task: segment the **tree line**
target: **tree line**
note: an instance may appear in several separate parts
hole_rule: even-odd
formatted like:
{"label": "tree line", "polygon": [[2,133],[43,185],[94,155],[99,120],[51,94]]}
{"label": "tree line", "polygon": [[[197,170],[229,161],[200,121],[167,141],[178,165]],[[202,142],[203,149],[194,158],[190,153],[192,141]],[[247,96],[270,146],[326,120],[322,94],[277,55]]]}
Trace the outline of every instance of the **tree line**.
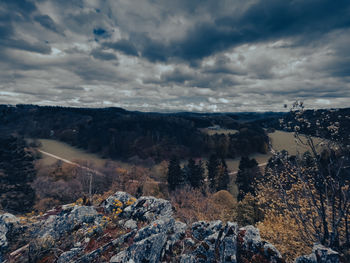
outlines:
{"label": "tree line", "polygon": [[[196,161],[192,158],[189,159],[185,165],[181,168],[180,160],[176,157],[171,158],[169,162],[167,176],[168,187],[170,191],[187,186],[194,188],[200,188],[204,190],[208,190],[213,193],[222,190],[229,190],[229,186],[231,182],[230,176],[225,159],[213,154],[205,163],[201,160]],[[262,177],[257,161],[245,156],[240,159],[239,170],[236,177],[236,184],[238,188],[238,201],[242,200],[247,193],[254,195],[255,191],[255,187],[254,182]]]}
{"label": "tree line", "polygon": [[[180,161],[178,158],[174,156],[170,159],[168,167],[167,177],[168,187],[171,192],[179,188],[182,188],[186,186],[190,186],[193,188],[202,188],[203,190],[207,187],[211,192],[215,192],[221,190],[227,190],[229,183],[229,175],[226,163],[224,159],[220,158],[216,155],[211,155],[208,161],[205,164],[202,160],[196,161],[192,158],[190,158],[185,165],[181,168]],[[204,172],[207,168],[207,174]]]}
{"label": "tree line", "polygon": [[[15,132],[23,136],[33,138],[49,138],[59,140],[91,152],[97,153],[106,158],[130,160],[136,157],[144,160],[150,158],[156,162],[170,159],[172,155],[180,158],[199,157],[208,157],[214,153],[222,158],[232,158],[257,152],[266,153],[268,146],[268,138],[263,129],[258,126],[247,123],[238,123],[235,116],[228,114],[192,114],[186,113],[168,114],[154,113],[132,112],[117,108],[90,109],[84,108],[72,108],[28,105],[18,105],[14,107],[0,106],[0,130],[9,134]],[[229,135],[217,134],[212,136],[201,132],[199,128],[207,127],[217,123],[223,127],[238,129],[238,133]]]}
{"label": "tree line", "polygon": [[31,185],[35,177],[34,161],[33,156],[29,150],[25,141],[20,138],[12,136],[0,136],[0,208],[7,211],[14,212],[29,212],[35,201],[35,192]]}

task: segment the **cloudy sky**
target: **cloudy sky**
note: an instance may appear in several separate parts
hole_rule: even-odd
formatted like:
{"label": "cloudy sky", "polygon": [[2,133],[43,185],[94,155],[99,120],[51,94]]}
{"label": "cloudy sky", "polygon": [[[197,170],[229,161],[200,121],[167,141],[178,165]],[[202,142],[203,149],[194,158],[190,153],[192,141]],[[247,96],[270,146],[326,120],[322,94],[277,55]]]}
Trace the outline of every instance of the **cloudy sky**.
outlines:
{"label": "cloudy sky", "polygon": [[44,105],[102,107],[117,106],[132,110],[151,111],[224,111],[228,112],[282,110],[285,103],[289,104],[297,99],[303,100],[310,107],[350,107],[350,0],[344,0],[37,0],[0,0],[0,104],[30,103]]}

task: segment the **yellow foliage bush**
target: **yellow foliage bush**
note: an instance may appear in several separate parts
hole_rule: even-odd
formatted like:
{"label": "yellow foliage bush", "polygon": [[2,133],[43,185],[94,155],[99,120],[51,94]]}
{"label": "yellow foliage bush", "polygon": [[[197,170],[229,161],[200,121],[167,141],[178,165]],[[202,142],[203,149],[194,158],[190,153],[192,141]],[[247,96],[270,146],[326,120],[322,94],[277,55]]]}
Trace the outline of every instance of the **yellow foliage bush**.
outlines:
{"label": "yellow foliage bush", "polygon": [[201,190],[188,187],[189,188],[178,189],[174,191],[171,197],[171,201],[173,206],[175,207],[177,219],[186,223],[190,224],[196,221],[203,220],[207,221],[216,220],[220,220],[224,222],[229,221],[234,221],[236,215],[235,212],[235,206],[233,197],[226,191],[221,191],[215,194],[207,193],[203,193]]}
{"label": "yellow foliage bush", "polygon": [[235,199],[229,192],[225,190],[221,190],[221,191],[214,193],[211,197],[210,195],[210,199],[213,205],[219,212],[217,215],[217,219],[219,219],[224,222],[231,221],[236,221],[236,215],[237,217],[236,211],[237,207],[237,203]]}
{"label": "yellow foliage bush", "polygon": [[236,200],[235,199],[228,191],[224,190],[220,190],[212,195],[212,200],[217,204],[219,204],[228,208],[234,208],[237,204]]}
{"label": "yellow foliage bush", "polygon": [[42,198],[44,199],[39,199],[34,206],[34,209],[37,211],[45,212],[46,211],[53,208],[54,207],[60,204],[60,201],[57,200],[53,198]]}
{"label": "yellow foliage bush", "polygon": [[236,220],[240,226],[253,225],[257,222],[261,220],[263,216],[262,212],[259,206],[257,198],[252,195],[249,193],[245,195],[245,196],[237,205],[237,215]]}
{"label": "yellow foliage bush", "polygon": [[276,214],[272,212],[266,212],[265,217],[263,221],[258,223],[257,226],[260,232],[261,238],[265,240],[275,245],[275,246],[285,258],[287,262],[292,262],[298,256],[310,254],[312,250],[312,243],[308,243],[303,237],[300,233],[300,229],[294,219],[287,214],[282,215]]}

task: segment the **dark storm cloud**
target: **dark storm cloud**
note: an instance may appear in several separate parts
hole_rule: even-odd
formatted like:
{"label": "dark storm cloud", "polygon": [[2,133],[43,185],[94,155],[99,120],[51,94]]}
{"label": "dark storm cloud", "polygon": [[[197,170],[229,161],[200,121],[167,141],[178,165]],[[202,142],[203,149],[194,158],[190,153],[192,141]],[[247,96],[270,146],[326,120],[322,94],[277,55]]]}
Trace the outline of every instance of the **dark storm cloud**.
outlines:
{"label": "dark storm cloud", "polygon": [[104,82],[115,83],[119,81],[126,81],[127,77],[120,75],[117,70],[115,65],[111,65],[100,64],[98,67],[92,62],[87,58],[74,59],[64,62],[65,67],[75,74],[80,77],[83,82],[88,83]]}
{"label": "dark storm cloud", "polygon": [[32,23],[32,14],[37,11],[36,5],[30,1],[22,0],[14,0],[12,1],[0,1],[0,45],[4,48],[9,48],[27,51],[45,54],[49,54],[51,52],[51,48],[48,44],[44,42],[35,41],[29,41],[22,39],[17,36],[15,31],[14,24],[19,23]]}
{"label": "dark storm cloud", "polygon": [[54,32],[59,33],[59,31],[56,24],[52,19],[50,16],[46,15],[38,15],[34,17],[35,21],[36,21],[42,25],[44,27],[48,29],[53,31]]}
{"label": "dark storm cloud", "polygon": [[214,111],[270,110],[296,99],[303,99],[312,106],[320,107],[325,105],[346,106],[350,100],[350,1],[312,0],[191,0],[155,0],[133,1],[109,0],[0,0],[0,101],[70,105],[77,106],[120,106],[132,109],[173,111],[180,110]]}
{"label": "dark storm cloud", "polygon": [[174,70],[173,71],[162,74],[161,79],[163,82],[164,83],[175,83],[179,84],[184,83],[187,81],[192,80],[195,78],[195,74],[189,72],[185,70],[182,70],[178,68]]}
{"label": "dark storm cloud", "polygon": [[345,31],[338,32],[330,36],[334,41],[329,45],[332,47],[332,51],[328,51],[328,53],[326,53],[326,57],[324,63],[320,63],[319,65],[314,65],[315,69],[326,73],[331,76],[342,78],[350,78],[350,37],[348,36],[350,33],[350,29]]}
{"label": "dark storm cloud", "polygon": [[8,25],[4,23],[2,24],[0,24],[0,36],[4,39],[6,39],[12,36],[13,32],[13,29],[11,25]]}
{"label": "dark storm cloud", "polygon": [[133,43],[125,39],[123,39],[116,42],[106,42],[102,44],[103,47],[116,50],[117,51],[119,51],[127,55],[136,56],[138,56],[138,53],[136,48],[133,44]]}
{"label": "dark storm cloud", "polygon": [[349,78],[350,80],[350,46],[349,49],[346,53],[336,55],[331,57],[321,65],[315,65],[314,68],[320,70],[326,74],[330,76],[340,78],[345,78],[343,79]]}
{"label": "dark storm cloud", "polygon": [[2,39],[4,40],[0,40],[0,46],[27,51],[45,54],[50,54],[51,52],[51,48],[48,44],[44,43],[37,42],[33,43],[28,42],[23,40],[9,39]]}
{"label": "dark storm cloud", "polygon": [[[218,74],[241,75],[246,75],[247,71],[241,67],[238,66],[232,63],[226,56],[222,56],[218,55],[215,60],[215,64],[208,66],[203,67],[203,73]],[[240,56],[239,60],[244,60],[244,56]]]}
{"label": "dark storm cloud", "polygon": [[159,41],[155,41],[146,37],[143,42],[142,55],[152,61],[164,61],[172,57],[177,57],[186,61],[196,59],[200,59],[235,46],[247,43],[254,43],[268,41],[283,37],[294,37],[305,42],[312,40],[317,40],[317,38],[333,30],[350,27],[350,1],[346,0],[332,1],[327,0],[299,1],[290,1],[272,0],[270,1],[258,1],[242,14],[219,17],[212,17],[210,21],[196,24],[189,30],[182,39],[165,44]]}
{"label": "dark storm cloud", "polygon": [[109,32],[106,30],[102,28],[95,28],[93,29],[93,33],[95,36],[95,40],[98,42],[100,38],[104,39],[108,39],[111,36]]}
{"label": "dark storm cloud", "polygon": [[63,90],[78,91],[84,91],[84,88],[83,87],[75,86],[56,86],[58,87],[54,87],[59,90]]}
{"label": "dark storm cloud", "polygon": [[35,3],[31,2],[33,1],[21,0],[13,0],[9,1],[5,0],[1,0],[3,1],[0,1],[0,6],[4,8],[8,8],[9,13],[14,17],[16,17],[19,19],[21,19],[20,15],[23,17],[21,18],[26,18],[32,13],[37,10]]}
{"label": "dark storm cloud", "polygon": [[116,60],[117,58],[115,54],[103,51],[98,49],[95,49],[91,51],[91,54],[94,58],[102,60]]}
{"label": "dark storm cloud", "polygon": [[93,31],[94,34],[98,36],[102,36],[107,34],[107,31],[102,28],[95,28]]}

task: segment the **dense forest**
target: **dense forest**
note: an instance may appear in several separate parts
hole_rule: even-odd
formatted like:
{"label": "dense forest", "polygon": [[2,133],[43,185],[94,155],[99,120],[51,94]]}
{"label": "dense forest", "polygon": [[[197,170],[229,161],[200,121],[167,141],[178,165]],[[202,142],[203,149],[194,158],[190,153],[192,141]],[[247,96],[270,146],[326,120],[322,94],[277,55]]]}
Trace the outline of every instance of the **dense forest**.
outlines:
{"label": "dense forest", "polygon": [[11,136],[7,137],[0,137],[0,207],[6,211],[15,212],[26,212],[31,211],[35,197],[35,193],[30,184],[31,184],[35,177],[36,173],[34,168],[33,157],[27,147],[26,142],[22,139]]}
{"label": "dense forest", "polygon": [[[36,138],[50,138],[59,140],[92,152],[98,153],[104,157],[126,160],[136,156],[142,159],[150,158],[159,161],[175,156],[183,158],[207,155],[216,154],[223,158],[231,158],[256,152],[265,153],[268,149],[268,138],[261,127],[250,123],[246,120],[261,118],[261,116],[252,114],[247,115],[227,114],[165,113],[154,113],[132,112],[119,108],[88,109],[82,108],[73,108],[25,105],[9,106],[3,104],[0,108],[0,132],[7,133],[16,133],[25,137]],[[217,125],[224,128],[239,130],[234,134],[218,134],[210,135],[202,132],[198,129],[212,126]]]}

